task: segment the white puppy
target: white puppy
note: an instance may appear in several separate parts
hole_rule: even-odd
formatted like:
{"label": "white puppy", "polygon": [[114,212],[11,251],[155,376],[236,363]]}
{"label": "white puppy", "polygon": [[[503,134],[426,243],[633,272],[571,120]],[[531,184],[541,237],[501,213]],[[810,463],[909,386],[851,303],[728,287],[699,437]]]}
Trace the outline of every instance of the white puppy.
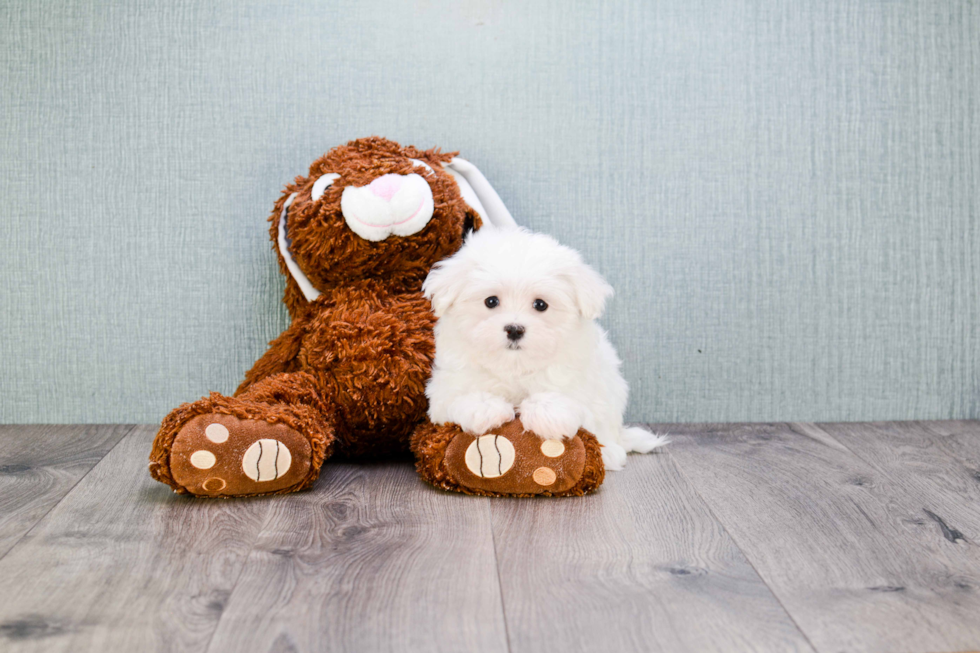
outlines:
{"label": "white puppy", "polygon": [[435,329],[436,358],[426,391],[432,423],[453,423],[478,436],[515,418],[515,408],[526,428],[547,439],[573,437],[581,426],[594,434],[599,441],[606,470],[623,469],[629,451],[646,453],[668,441],[639,427],[624,427],[623,418],[629,388],[619,370],[620,360],[602,328],[595,323],[613,290],[601,276],[583,262],[579,254],[548,236],[517,229],[483,229],[472,234],[456,254],[433,267],[422,288],[438,319]]}

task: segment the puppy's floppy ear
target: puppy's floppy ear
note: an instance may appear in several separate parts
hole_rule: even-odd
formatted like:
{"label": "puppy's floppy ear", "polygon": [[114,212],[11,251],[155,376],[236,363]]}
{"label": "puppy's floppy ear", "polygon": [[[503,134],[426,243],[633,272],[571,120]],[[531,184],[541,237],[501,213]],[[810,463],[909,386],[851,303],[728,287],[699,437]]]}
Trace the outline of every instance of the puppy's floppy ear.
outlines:
{"label": "puppy's floppy ear", "polygon": [[451,305],[458,300],[467,284],[466,275],[467,270],[470,266],[469,262],[461,258],[457,255],[436,263],[431,269],[424,282],[422,288],[424,297],[430,300],[434,315],[438,318],[442,317]]}
{"label": "puppy's floppy ear", "polygon": [[587,319],[594,320],[602,315],[606,300],[614,294],[613,289],[600,274],[583,262],[579,261],[577,265],[573,265],[565,271],[565,275],[568,279],[573,289],[575,302],[581,315]]}

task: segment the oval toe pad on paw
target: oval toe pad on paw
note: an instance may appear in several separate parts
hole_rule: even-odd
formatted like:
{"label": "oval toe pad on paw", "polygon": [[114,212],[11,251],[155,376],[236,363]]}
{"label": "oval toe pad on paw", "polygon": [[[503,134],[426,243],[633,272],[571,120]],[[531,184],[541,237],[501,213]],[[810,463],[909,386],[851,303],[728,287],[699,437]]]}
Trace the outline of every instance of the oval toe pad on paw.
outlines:
{"label": "oval toe pad on paw", "polygon": [[245,474],[254,482],[265,482],[274,481],[287,474],[291,464],[291,454],[289,448],[279,440],[268,438],[263,438],[253,443],[246,451],[242,459],[242,468]]}
{"label": "oval toe pad on paw", "polygon": [[506,437],[499,435],[484,435],[473,440],[466,449],[464,460],[467,468],[475,475],[482,478],[496,478],[504,475],[512,468],[515,458],[515,450],[513,445]]}
{"label": "oval toe pad on paw", "polygon": [[525,431],[518,418],[480,437],[461,432],[448,445],[443,462],[444,468],[464,488],[504,495],[554,494],[570,489],[581,479],[584,472],[586,455],[584,443],[579,435],[567,440],[544,440],[533,433]]}
{"label": "oval toe pad on paw", "polygon": [[261,420],[247,420],[224,414],[212,413],[195,417],[183,427],[174,439],[170,454],[170,465],[174,480],[193,494],[201,496],[245,496],[274,493],[296,486],[306,480],[312,463],[312,449],[307,439],[294,430],[282,424],[274,424]]}

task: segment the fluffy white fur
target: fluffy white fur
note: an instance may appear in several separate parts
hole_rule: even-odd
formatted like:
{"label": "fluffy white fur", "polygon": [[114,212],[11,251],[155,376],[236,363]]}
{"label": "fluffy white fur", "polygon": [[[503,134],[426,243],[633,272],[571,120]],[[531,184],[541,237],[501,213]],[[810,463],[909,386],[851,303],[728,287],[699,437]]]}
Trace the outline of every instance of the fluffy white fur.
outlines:
{"label": "fluffy white fur", "polygon": [[[604,330],[595,322],[614,290],[573,251],[548,236],[514,228],[481,230],[471,235],[457,254],[435,265],[422,286],[438,320],[435,330],[436,356],[432,376],[426,390],[430,418],[434,423],[456,423],[469,432],[479,435],[520,415],[525,426],[544,438],[569,438],[582,426],[594,434],[601,444],[605,469],[622,470],[629,451],[645,453],[667,443],[667,439],[637,427],[624,427],[623,418],[629,389],[619,370],[620,361]],[[523,336],[516,341],[508,338],[505,327],[523,326]],[[498,305],[491,309],[484,303],[488,297],[497,297]],[[535,310],[535,299],[547,302],[546,311]]]}

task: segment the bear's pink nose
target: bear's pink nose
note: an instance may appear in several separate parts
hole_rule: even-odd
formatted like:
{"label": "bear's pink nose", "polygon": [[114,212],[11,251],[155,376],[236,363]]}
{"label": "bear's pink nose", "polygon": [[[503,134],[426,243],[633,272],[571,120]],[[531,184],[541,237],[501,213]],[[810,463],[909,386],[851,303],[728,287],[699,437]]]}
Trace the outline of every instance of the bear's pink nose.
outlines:
{"label": "bear's pink nose", "polygon": [[393,174],[386,174],[372,181],[369,186],[373,194],[383,199],[387,202],[390,202],[392,197],[396,194],[401,187],[403,180],[401,175]]}

